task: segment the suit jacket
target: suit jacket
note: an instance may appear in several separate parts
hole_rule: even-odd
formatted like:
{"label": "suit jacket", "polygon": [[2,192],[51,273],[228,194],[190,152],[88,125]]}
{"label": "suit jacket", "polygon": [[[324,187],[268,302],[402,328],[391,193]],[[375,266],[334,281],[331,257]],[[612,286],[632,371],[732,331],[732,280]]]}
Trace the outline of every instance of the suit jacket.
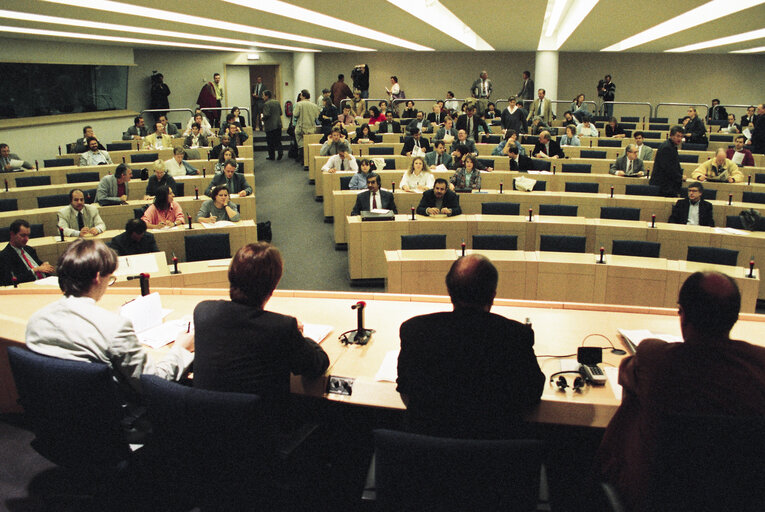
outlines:
{"label": "suit jacket", "polygon": [[[30,162],[24,161],[16,154],[10,153],[9,156],[9,160],[15,160],[19,160],[23,162],[20,168],[13,168],[11,172],[19,171],[23,169],[30,169],[30,170],[35,168]],[[9,172],[4,169],[6,165],[10,163],[9,161],[7,163],[4,159],[0,158],[0,173],[5,172]]]}
{"label": "suit jacket", "polygon": [[755,116],[754,121],[754,128],[752,131],[752,135],[751,140],[752,144],[751,153],[765,154],[765,114],[761,115]]}
{"label": "suit jacket", "polygon": [[650,176],[649,184],[660,188],[663,195],[667,197],[676,197],[679,195],[682,183],[683,172],[679,160],[678,151],[677,147],[668,139],[661,144],[656,153],[654,160],[654,166],[653,171]]}
{"label": "suit jacket", "polygon": [[[198,139],[198,145],[201,147],[205,147],[209,146],[208,139],[200,132]],[[184,148],[190,148],[193,143],[193,135],[187,135],[184,139]]]}
{"label": "suit jacket", "polygon": [[519,90],[518,97],[524,100],[529,100],[533,98],[534,88],[534,83],[533,79],[529,78],[530,79],[525,80],[520,91]]}
{"label": "suit jacket", "polygon": [[[550,125],[552,118],[552,105],[550,100],[544,97],[543,102],[543,112],[541,117],[547,125]],[[534,116],[538,115],[538,110],[540,101],[538,97],[537,97],[532,104],[527,117],[527,121],[530,121]]]}
{"label": "suit jacket", "polygon": [[[97,188],[96,196],[96,200],[101,206],[105,206],[118,204],[122,203],[118,194],[118,186],[117,179],[112,175],[107,175],[101,179]],[[128,188],[130,183],[125,183],[125,194],[129,196]]]}
{"label": "suit jacket", "polygon": [[144,126],[139,129],[134,125],[129,127],[123,135],[121,140],[132,140],[134,136],[146,137],[148,134],[148,129]]}
{"label": "suit jacket", "polygon": [[454,312],[443,312],[415,317],[403,323],[400,328],[401,349],[398,361],[397,391],[408,397],[407,416],[409,429],[418,433],[445,437],[466,438],[499,438],[513,435],[516,427],[521,423],[521,415],[539,402],[546,380],[540,369],[533,350],[534,334],[530,327],[489,312],[455,307]]}
{"label": "suit jacket", "polygon": [[[7,243],[5,248],[0,253],[0,286],[7,286],[12,284],[12,273],[17,278],[18,283],[29,282],[36,280],[36,276],[15,251],[11,245]],[[32,258],[32,265],[43,263],[38,257],[34,248],[27,245],[23,250]]]}
{"label": "suit jacket", "polygon": [[684,128],[684,133],[691,133],[690,139],[686,142],[697,143],[702,143],[702,144],[707,142],[706,129],[701,119],[697,116],[693,119],[689,120],[687,125]]}
{"label": "suit jacket", "polygon": [[293,113],[296,129],[300,128],[303,133],[312,133],[315,129],[317,120],[321,109],[315,104],[309,100],[301,100],[296,103]]}
{"label": "suit jacket", "polygon": [[[232,186],[228,194],[233,195],[237,194],[244,189],[248,195],[252,193],[252,188],[247,182],[243,174],[235,172],[231,178]],[[213,188],[220,185],[226,185],[227,181],[225,174],[222,172],[216,173],[205,191],[205,195],[209,196]]]}
{"label": "suit jacket", "polygon": [[437,118],[435,112],[432,112],[427,115],[426,119],[431,123],[441,124],[444,123],[447,115],[446,112],[443,111],[439,112],[438,117]]}
{"label": "suit jacket", "polygon": [[[615,162],[610,165],[609,174],[616,174],[617,171],[626,171],[628,163],[628,159],[626,155],[621,155],[623,156],[617,158]],[[636,158],[633,162],[632,168],[632,172],[627,176],[632,176],[636,175],[640,172],[645,172],[642,159]]]}
{"label": "suit jacket", "polygon": [[480,78],[473,82],[471,89],[471,94],[476,98],[490,98],[493,90],[493,85],[491,80],[489,79],[486,80],[488,93],[486,96],[483,96],[483,89],[482,84],[483,80]]}
{"label": "suit jacket", "polygon": [[654,151],[650,146],[644,144],[640,146],[638,158],[644,162],[652,160]]}
{"label": "suit jacket", "polygon": [[[690,200],[686,198],[679,200],[673,205],[671,214],[668,220],[669,223],[682,224],[687,224],[690,205]],[[705,226],[714,227],[713,212],[713,205],[706,200],[700,199],[699,206],[699,225]]]}
{"label": "suit jacket", "polygon": [[541,151],[545,152],[549,157],[557,156],[564,159],[565,155],[563,151],[558,142],[554,140],[549,140],[549,150],[546,149],[544,144],[537,142],[532,152],[532,156],[535,156]]}
{"label": "suit jacket", "polygon": [[[351,213],[352,216],[359,215],[361,211],[370,211],[370,191],[366,189],[366,191],[359,193]],[[391,210],[395,214],[398,212],[395,204],[393,193],[383,190],[379,190],[378,192],[380,200],[380,204],[378,205],[378,209],[384,209]]]}
{"label": "suit jacket", "polygon": [[[413,136],[409,136],[405,138],[405,139],[401,154],[401,155],[405,155],[410,152],[412,152],[415,146],[415,140]],[[419,140],[419,144],[423,151],[428,152],[432,149],[427,139],[421,136]]]}
{"label": "suit jacket", "polygon": [[525,171],[533,169],[533,160],[529,157],[525,155],[518,155],[518,163],[514,160],[510,160],[510,170],[514,170]]}
{"label": "suit jacket", "polygon": [[[58,227],[63,229],[65,236],[79,236],[80,232],[78,228],[78,220],[77,222],[78,213],[70,204],[57,212],[58,220]],[[100,233],[105,231],[106,227],[104,222],[101,218],[97,206],[85,204],[82,210],[84,227],[93,228],[97,228]]]}
{"label": "suit jacket", "polygon": [[160,252],[155,238],[153,234],[146,231],[139,242],[135,242],[129,233],[124,232],[116,236],[109,242],[108,246],[116,252],[120,256]]}
{"label": "suit jacket", "polygon": [[440,127],[437,131],[433,138],[434,141],[439,140],[443,140],[447,133],[451,135],[455,140],[458,134],[457,130],[453,127],[447,132],[447,129],[444,127]]}
{"label": "suit jacket", "polygon": [[[433,189],[429,189],[424,192],[416,211],[418,215],[428,215],[426,209],[436,207],[436,197]],[[442,204],[442,208],[448,208],[452,210],[452,216],[460,215],[462,212],[459,202],[459,196],[454,192],[447,189]]]}
{"label": "suit jacket", "polygon": [[506,130],[508,129],[512,129],[519,133],[525,133],[528,129],[526,120],[523,109],[519,107],[511,114],[507,108],[503,109],[501,115],[501,120],[502,128]]}
{"label": "suit jacket", "polygon": [[[437,154],[435,150],[430,152],[426,153],[425,157],[425,163],[429,166],[436,165],[436,160]],[[445,150],[441,159],[442,164],[449,168],[452,163],[452,158],[450,154]]]}
{"label": "suit jacket", "polygon": [[474,114],[473,117],[473,127],[472,132],[468,132],[468,122],[466,114],[463,114],[458,117],[455,127],[457,131],[462,130],[466,130],[468,138],[475,140],[479,140],[479,127],[483,125],[484,133],[488,134],[491,133],[485,121]]}
{"label": "suit jacket", "polygon": [[231,149],[235,156],[238,157],[238,148],[234,145],[228,146],[224,146],[220,143],[213,147],[209,154],[209,160],[218,160],[222,152],[226,149]]}
{"label": "suit jacket", "polygon": [[[422,128],[420,129],[420,133],[429,133],[433,131],[430,123],[427,119],[423,118],[422,123]],[[418,121],[416,117],[407,124],[407,133],[411,133],[414,128],[417,128]]]}
{"label": "suit jacket", "polygon": [[[142,149],[156,149],[157,139],[157,133],[153,133],[144,138],[143,142]],[[172,138],[169,134],[164,134],[160,137],[162,142],[162,147],[165,149],[172,148]]]}
{"label": "suit jacket", "polygon": [[401,133],[401,127],[399,122],[393,121],[390,123],[386,120],[378,124],[378,128],[377,133],[380,134],[385,133],[389,133],[388,127],[389,123],[392,127],[392,133]]}
{"label": "suit jacket", "polygon": [[280,103],[276,99],[270,98],[263,106],[263,122],[265,131],[281,130],[282,126],[282,111]]}
{"label": "suit jacket", "polygon": [[711,120],[727,120],[728,114],[725,107],[719,105],[708,108],[708,118]]}

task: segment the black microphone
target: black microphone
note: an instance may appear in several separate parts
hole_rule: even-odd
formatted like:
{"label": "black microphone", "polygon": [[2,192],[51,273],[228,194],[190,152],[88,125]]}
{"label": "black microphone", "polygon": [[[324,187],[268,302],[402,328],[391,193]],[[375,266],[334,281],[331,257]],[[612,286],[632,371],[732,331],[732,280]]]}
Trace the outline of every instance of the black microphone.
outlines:
{"label": "black microphone", "polygon": [[364,322],[363,312],[366,305],[365,301],[359,301],[351,307],[357,311],[357,329],[348,332],[346,337],[347,343],[352,344],[365,345],[370,341],[371,336],[376,330],[369,329],[365,329]]}

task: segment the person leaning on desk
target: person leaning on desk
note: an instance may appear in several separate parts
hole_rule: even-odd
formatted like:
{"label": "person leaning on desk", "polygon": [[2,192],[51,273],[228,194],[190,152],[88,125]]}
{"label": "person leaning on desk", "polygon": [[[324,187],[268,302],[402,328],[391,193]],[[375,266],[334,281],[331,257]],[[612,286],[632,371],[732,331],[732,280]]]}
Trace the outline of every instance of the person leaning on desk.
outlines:
{"label": "person leaning on desk", "polygon": [[445,178],[439,178],[435,180],[433,189],[427,190],[423,193],[421,200],[416,210],[418,215],[424,215],[428,216],[441,214],[449,216],[454,216],[463,213],[459,204],[459,198],[457,194],[449,189],[449,184]]}
{"label": "person leaning on desk", "polygon": [[228,188],[224,185],[220,185],[213,188],[210,193],[211,199],[203,202],[197,215],[196,220],[201,223],[213,223],[220,220],[235,222],[240,220],[239,206],[230,202]]}

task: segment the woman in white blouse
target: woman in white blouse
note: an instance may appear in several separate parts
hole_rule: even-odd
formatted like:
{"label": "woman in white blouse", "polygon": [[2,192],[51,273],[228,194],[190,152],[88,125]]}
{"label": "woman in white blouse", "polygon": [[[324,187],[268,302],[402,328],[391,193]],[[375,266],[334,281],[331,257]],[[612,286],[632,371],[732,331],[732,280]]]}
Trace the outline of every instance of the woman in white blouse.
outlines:
{"label": "woman in white blouse", "polygon": [[409,192],[421,192],[433,188],[435,179],[432,173],[428,169],[423,158],[419,156],[413,158],[409,168],[402,178],[400,185],[401,190]]}

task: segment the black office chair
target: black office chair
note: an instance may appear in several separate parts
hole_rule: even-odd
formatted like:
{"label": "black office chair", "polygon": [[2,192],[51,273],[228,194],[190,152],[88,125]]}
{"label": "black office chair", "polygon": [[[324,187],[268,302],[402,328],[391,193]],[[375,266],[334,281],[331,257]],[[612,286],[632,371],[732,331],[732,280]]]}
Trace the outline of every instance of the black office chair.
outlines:
{"label": "black office chair", "polygon": [[[703,143],[690,143],[686,142],[681,145],[681,149],[691,151],[706,151],[709,144]],[[693,160],[693,162],[697,162],[697,160]],[[685,160],[681,160],[681,162]],[[698,156],[699,155],[693,155]]]}
{"label": "black office chair", "polygon": [[562,216],[571,216],[576,217],[578,213],[578,206],[574,205],[543,204],[540,204],[539,209],[539,215]]}
{"label": "black office chair", "polygon": [[661,244],[653,242],[626,240],[613,240],[612,245],[612,254],[617,255],[647,257],[658,258],[660,254],[660,250]]}
{"label": "black office chair", "polygon": [[562,172],[567,173],[591,173],[591,164],[582,164],[580,163],[576,164],[572,164],[564,163],[561,168]]}
{"label": "black office chair", "polygon": [[485,167],[491,167],[493,168],[495,163],[494,159],[490,158],[478,158],[477,161]]}
{"label": "black office chair", "polygon": [[621,117],[620,118],[620,123],[635,123],[640,122],[640,117],[630,116],[623,116]]}
{"label": "black office chair", "polygon": [[41,224],[31,224],[30,227],[30,238],[40,238],[44,236],[44,225],[40,223]]}
{"label": "black office chair", "polygon": [[491,202],[486,202],[481,204],[481,213],[484,215],[519,215],[520,209],[520,203]]}
{"label": "black office chair", "polygon": [[118,143],[107,143],[106,147],[107,151],[128,151],[133,149],[131,142],[120,142]]}
{"label": "black office chair", "polygon": [[713,133],[709,134],[709,140],[712,142],[731,142],[731,136],[727,134],[724,134]]}
{"label": "black office chair", "polygon": [[420,234],[418,235],[401,235],[401,250],[440,249],[446,249],[446,235],[428,234]]}
{"label": "black office chair", "polygon": [[595,193],[598,193],[599,189],[599,183],[581,182],[565,182],[565,192]]}
{"label": "black office chair", "polygon": [[[176,181],[174,188],[174,195],[177,197],[183,197],[185,194],[185,184],[184,182]],[[200,191],[200,195],[202,192],[204,191]]]}
{"label": "black office chair", "polygon": [[490,135],[485,139],[485,143],[494,144],[499,144],[501,141],[501,136],[499,135]]}
{"label": "black office chair", "polygon": [[240,174],[244,174],[245,173],[244,162],[238,162],[236,172]]}
{"label": "black office chair", "polygon": [[663,117],[649,117],[649,124],[652,123],[661,123],[666,124],[669,122],[669,118]]}
{"label": "black office chair", "polygon": [[603,219],[608,219],[629,220],[636,221],[640,220],[640,208],[614,207],[601,207],[600,218]]}
{"label": "black office chair", "polygon": [[17,177],[15,181],[17,187],[23,187],[44,186],[51,185],[51,176],[37,176]]}
{"label": "black office chair", "polygon": [[580,158],[591,158],[604,159],[608,156],[606,151],[589,150],[582,149],[580,152]]}
{"label": "black office chair", "polygon": [[524,134],[520,137],[522,137],[522,144],[527,145],[536,145],[539,141],[539,136],[537,135],[528,135]]}
{"label": "black office chair", "polygon": [[131,163],[152,162],[156,161],[159,158],[158,153],[136,153],[130,155]]}
{"label": "black office chair", "polygon": [[[532,191],[545,191],[546,189],[546,181],[542,180],[536,180],[536,181],[532,189]],[[515,179],[513,179],[512,186],[513,184],[513,189],[515,189]]]}
{"label": "black office chair", "polygon": [[[665,131],[669,131],[670,130],[670,126],[669,124],[657,123],[652,123],[654,124],[649,124],[649,130]],[[650,137],[653,138],[659,138],[657,137]]]}
{"label": "black office chair", "polygon": [[[682,163],[698,163],[698,155],[694,154],[682,154],[682,153],[678,155],[679,161]],[[683,149],[688,149],[684,146],[687,146],[687,144],[683,144]]]}
{"label": "black office chair", "polygon": [[549,160],[543,159],[532,158],[532,170],[544,170],[548,171],[551,170],[551,165]]}
{"label": "black office chair", "polygon": [[495,250],[508,250],[512,251],[517,250],[517,235],[473,235],[472,240],[472,249]]}
{"label": "black office chair", "polygon": [[604,139],[598,139],[597,147],[616,147],[618,148],[622,146],[621,142],[620,140]]}
{"label": "black office chair", "polygon": [[661,190],[658,186],[648,185],[641,185],[629,184],[625,186],[625,194],[628,195],[655,196],[662,196]]}
{"label": "black office chair", "polygon": [[[390,147],[370,146],[368,149],[368,155],[394,155],[394,148]],[[387,163],[386,166],[387,168]]]}
{"label": "black office chair", "polygon": [[66,206],[70,204],[69,194],[53,194],[55,195],[38,196],[37,199],[38,204],[38,208],[55,207],[59,207]]}
{"label": "black office chair", "polygon": [[[717,190],[713,189],[705,188],[702,193],[702,199],[709,200],[715,200],[717,197]],[[681,190],[681,197],[687,197],[687,187],[683,187]]]}
{"label": "black office chair", "polygon": [[743,202],[754,203],[765,204],[765,193],[759,192],[747,192],[745,191],[742,198]]}
{"label": "black office chair", "polygon": [[341,177],[340,178],[340,190],[350,190],[350,187],[349,187],[352,176],[343,176]]}
{"label": "black office chair", "polygon": [[732,266],[736,266],[738,258],[739,251],[731,250],[722,248],[699,246],[688,246],[686,260],[691,261]]}
{"label": "black office chair", "polygon": [[141,219],[144,214],[150,205],[148,203],[137,208],[133,208],[134,216],[135,219]]}
{"label": "black office chair", "polygon": [[[726,218],[726,227],[745,230],[747,229],[743,224],[741,217],[738,215],[727,215]],[[757,221],[754,226],[751,227],[750,231],[765,231],[765,217],[760,217]]]}
{"label": "black office chair", "polygon": [[18,210],[18,203],[17,199],[14,198],[10,199],[0,199],[0,212],[5,211],[14,211]]}
{"label": "black office chair", "polygon": [[765,173],[756,173],[754,177],[754,182],[757,183],[765,183]]}
{"label": "black office chair", "polygon": [[231,258],[230,250],[229,233],[212,233],[210,234],[196,235],[186,236],[184,240],[186,253],[186,262]]}
{"label": "black office chair", "polygon": [[384,158],[385,167],[383,168],[387,169],[392,170],[396,169],[396,162],[395,158],[386,158],[385,160]]}
{"label": "black office chair", "polygon": [[0,242],[8,242],[10,239],[10,230],[9,226],[3,226],[5,227],[0,227]]}
{"label": "black office chair", "polygon": [[77,183],[92,182],[96,182],[100,181],[100,176],[99,172],[80,172],[76,173],[67,173],[66,178],[67,183]]}
{"label": "black office chair", "polygon": [[655,150],[659,148],[662,142],[658,141],[653,141],[648,140],[644,141],[644,143],[646,146],[650,147]]}
{"label": "black office chair", "polygon": [[541,442],[534,440],[514,440],[492,441],[439,438],[386,430],[375,430],[374,483],[376,503],[380,510],[497,510],[534,511],[537,507],[543,451]]}
{"label": "black office chair", "polygon": [[89,189],[83,190],[84,195],[86,204],[92,204],[95,202],[95,198],[97,193],[97,189],[93,188],[95,189]]}
{"label": "black office chair", "polygon": [[121,426],[123,415],[120,399],[110,367],[101,363],[66,360],[40,355],[21,347],[12,346],[7,348],[10,365],[25,415],[25,421],[35,435],[32,447],[53,463],[69,468],[88,469],[98,466],[112,467],[128,458],[130,451]]}
{"label": "black office chair", "polygon": [[585,253],[586,247],[586,237],[582,236],[571,236],[549,235],[540,235],[540,251],[559,252]]}
{"label": "black office chair", "polygon": [[59,167],[70,166],[74,166],[74,158],[59,158],[57,159],[45,159],[43,162],[45,168]]}

